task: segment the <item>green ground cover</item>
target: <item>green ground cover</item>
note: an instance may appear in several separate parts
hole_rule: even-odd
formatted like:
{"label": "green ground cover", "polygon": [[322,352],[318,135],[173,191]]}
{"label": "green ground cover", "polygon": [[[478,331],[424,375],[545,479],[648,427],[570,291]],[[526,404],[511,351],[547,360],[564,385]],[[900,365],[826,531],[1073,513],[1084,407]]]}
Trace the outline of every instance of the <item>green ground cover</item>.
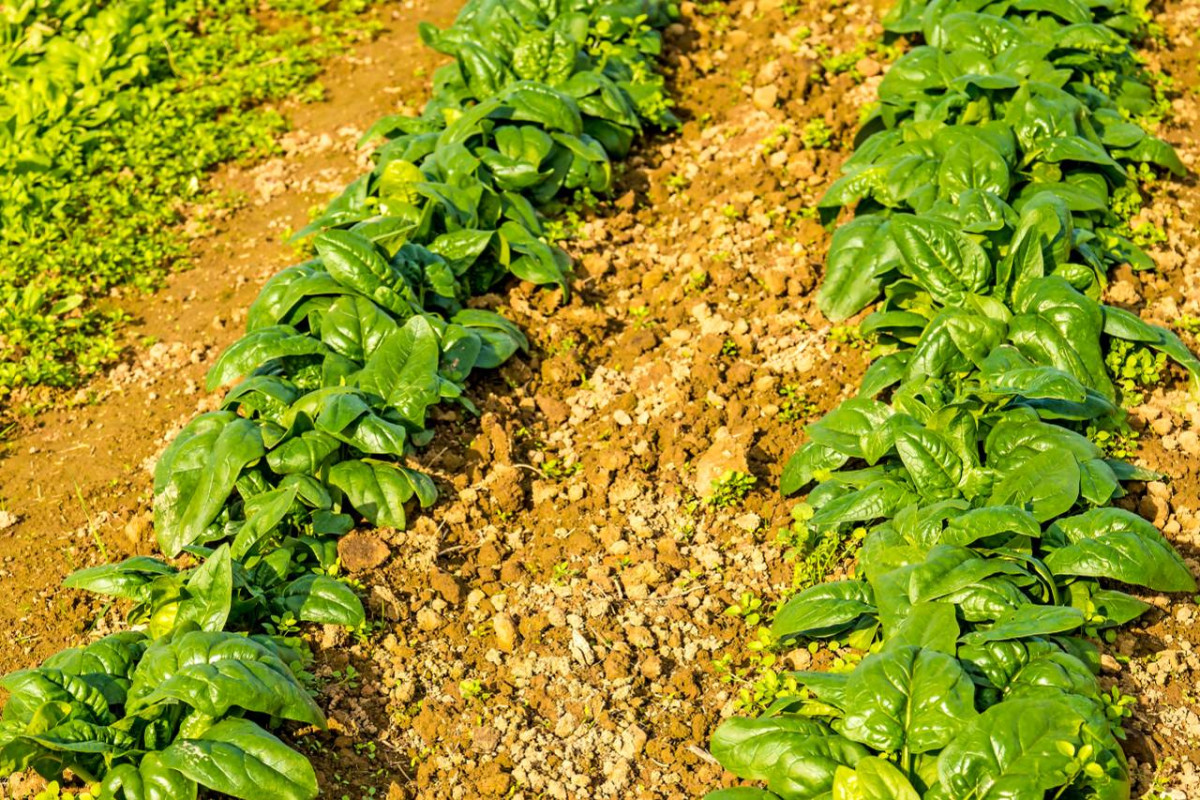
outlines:
{"label": "green ground cover", "polygon": [[0,354],[0,408],[29,410],[56,388],[74,387],[118,356],[117,331],[129,316],[117,304],[103,301],[115,287],[153,288],[187,256],[186,239],[179,225],[187,211],[216,201],[204,178],[215,165],[234,159],[252,159],[272,152],[287,120],[269,104],[291,96],[310,100],[322,94],[316,79],[322,61],[372,26],[361,14],[371,1],[253,0],[29,0],[0,6]]}

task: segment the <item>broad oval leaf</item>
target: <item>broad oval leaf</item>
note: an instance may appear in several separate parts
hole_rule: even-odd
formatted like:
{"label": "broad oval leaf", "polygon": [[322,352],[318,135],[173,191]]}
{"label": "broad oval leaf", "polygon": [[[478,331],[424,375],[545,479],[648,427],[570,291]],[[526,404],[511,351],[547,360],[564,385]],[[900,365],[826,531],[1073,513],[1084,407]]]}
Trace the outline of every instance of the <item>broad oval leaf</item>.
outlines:
{"label": "broad oval leaf", "polygon": [[877,298],[881,292],[883,275],[895,266],[899,257],[889,233],[887,221],[875,214],[857,218],[838,228],[833,234],[826,265],[826,275],[818,294],[818,304],[827,317],[836,322],[852,316]]}
{"label": "broad oval leaf", "polygon": [[197,784],[182,773],[163,764],[160,754],[151,752],[142,757],[138,765],[122,764],[109,771],[102,784],[102,797],[118,800],[194,800],[197,796]]}
{"label": "broad oval leaf", "polygon": [[156,465],[154,497],[155,528],[159,544],[165,554],[172,557],[178,555],[184,547],[194,543],[221,512],[243,469],[266,455],[260,425],[228,412],[215,412],[198,418],[183,430]]}
{"label": "broad oval leaf", "polygon": [[755,718],[733,717],[721,724],[714,733],[710,745],[710,751],[723,767],[738,776],[750,780],[766,780],[771,766],[769,758],[765,758],[764,743],[770,741],[772,747],[778,747],[783,740],[777,734],[788,734],[800,738],[812,736],[826,736],[831,734],[829,727],[823,723],[803,716],[785,714],[780,716]]}
{"label": "broad oval leaf", "polygon": [[1070,543],[1051,552],[1045,558],[1046,565],[1056,574],[1108,578],[1165,592],[1193,592],[1197,589],[1195,579],[1181,557],[1151,523],[1124,509],[1107,508],[1093,510],[1077,516],[1059,520],[1054,528],[1066,535]]}
{"label": "broad oval leaf", "polygon": [[288,747],[280,740],[248,720],[233,718],[218,722],[196,739],[179,739],[162,751],[161,762],[208,789],[246,800],[259,800],[265,796],[287,800],[315,800],[319,791],[315,773],[307,758]]}
{"label": "broad oval leaf", "polygon": [[296,619],[313,623],[339,625],[349,628],[358,628],[365,622],[365,613],[361,602],[351,588],[344,583],[326,575],[310,574],[294,580],[285,587],[279,598],[280,604],[294,615]]}
{"label": "broad oval leaf", "polygon": [[908,779],[899,769],[890,762],[878,757],[871,756],[860,760],[854,768],[841,767],[836,771],[831,800],[921,800],[921,797]]}
{"label": "broad oval leaf", "polygon": [[962,642],[975,645],[987,642],[1027,638],[1074,631],[1082,627],[1086,620],[1085,614],[1078,609],[1067,606],[1045,606],[1029,604],[1020,606],[998,619],[995,625],[986,630],[977,630],[962,636]]}
{"label": "broad oval leaf", "polygon": [[952,797],[970,797],[982,800],[1044,800],[1046,791],[1062,784],[1062,774],[1070,774],[1072,757],[1061,752],[1059,742],[1066,742],[1077,747],[1082,744],[1079,732],[1085,720],[1067,703],[1040,698],[1000,702],[986,710],[961,732],[938,757],[938,774],[942,785]]}
{"label": "broad oval leaf", "polygon": [[212,717],[222,717],[233,707],[320,725],[324,724],[323,715],[311,697],[275,652],[260,643],[233,633],[200,631],[183,629],[181,633],[160,639],[146,651],[134,674],[129,703],[130,710],[148,707],[165,700],[181,701]]}
{"label": "broad oval leaf", "polygon": [[821,637],[835,635],[854,625],[865,617],[874,615],[876,611],[872,590],[869,584],[859,581],[840,581],[811,587],[793,596],[777,613],[772,624],[772,632],[777,638],[804,637]]}
{"label": "broad oval leaf", "polygon": [[916,754],[939,750],[954,739],[961,727],[969,722],[975,714],[973,682],[954,656],[912,646],[870,655],[850,674],[845,691],[846,714],[837,727],[843,735],[878,750],[891,752],[903,749]]}
{"label": "broad oval leaf", "polygon": [[943,303],[957,293],[982,291],[992,276],[991,264],[985,252],[979,244],[950,224],[928,218],[901,214],[892,218],[891,231],[902,259],[904,270]]}

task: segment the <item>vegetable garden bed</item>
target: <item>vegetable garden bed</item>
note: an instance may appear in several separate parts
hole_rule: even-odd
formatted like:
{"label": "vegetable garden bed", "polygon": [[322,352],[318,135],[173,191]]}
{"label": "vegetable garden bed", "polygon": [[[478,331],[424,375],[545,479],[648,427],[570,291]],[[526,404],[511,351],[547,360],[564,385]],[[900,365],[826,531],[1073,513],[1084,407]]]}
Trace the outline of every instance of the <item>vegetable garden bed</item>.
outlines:
{"label": "vegetable garden bed", "polygon": [[[991,722],[1023,703],[1031,718],[1058,702],[1065,724],[1050,742],[1048,758],[1072,764],[1042,796],[1068,780],[1102,788],[1121,797],[1122,771],[1111,739],[1103,739],[1115,724],[1130,727],[1126,709],[1104,681],[1108,702],[1101,701],[1093,673],[1100,654],[1064,638],[1079,628],[1106,634],[1110,615],[1086,608],[1097,597],[1131,611],[1143,608],[1093,579],[1098,571],[1078,572],[1085,559],[1067,560],[1074,549],[1088,548],[1084,522],[1063,518],[1043,532],[1049,516],[1080,517],[1076,504],[1106,501],[1104,470],[1122,470],[1109,453],[1099,453],[1096,421],[1115,413],[1120,396],[1100,380],[1110,367],[1072,371],[1078,364],[1031,349],[1030,338],[995,332],[996,302],[978,300],[984,320],[941,319],[933,311],[945,303],[952,308],[964,305],[949,293],[965,287],[895,283],[886,312],[865,325],[878,327],[885,367],[871,367],[864,380],[891,404],[851,400],[811,428],[811,439],[851,450],[847,458],[869,458],[883,464],[841,481],[830,479],[788,521],[791,502],[778,500],[766,482],[781,466],[800,424],[835,405],[845,376],[852,391],[858,384],[859,339],[846,330],[806,329],[824,319],[806,304],[824,239],[819,227],[800,214],[782,224],[791,197],[815,208],[822,177],[840,161],[827,139],[842,136],[858,103],[869,100],[878,61],[898,54],[874,48],[860,55],[854,41],[834,39],[840,52],[858,55],[849,70],[831,58],[815,75],[790,83],[766,66],[750,77],[759,87],[783,87],[775,99],[736,84],[689,99],[684,81],[680,103],[699,112],[715,95],[738,111],[709,124],[716,136],[698,136],[701,125],[689,125],[677,145],[666,153],[659,144],[649,166],[652,204],[639,208],[632,194],[581,226],[571,247],[582,268],[570,297],[524,285],[485,301],[529,333],[536,356],[511,360],[474,396],[484,412],[481,429],[460,411],[434,411],[441,422],[420,463],[448,499],[404,533],[396,516],[374,520],[385,525],[379,534],[350,533],[323,565],[311,542],[282,548],[293,554],[311,552],[291,582],[254,585],[234,565],[234,546],[253,555],[254,512],[277,501],[296,510],[295,482],[253,487],[254,478],[231,490],[263,498],[249,512],[235,506],[222,533],[230,536],[229,561],[218,547],[205,567],[186,576],[137,574],[139,569],[161,570],[148,562],[83,574],[77,581],[153,579],[159,588],[141,602],[151,635],[164,633],[174,622],[215,612],[204,596],[221,596],[226,573],[233,594],[274,596],[270,618],[245,615],[249,607],[231,601],[220,624],[243,628],[264,623],[275,631],[290,610],[291,617],[328,614],[318,621],[358,623],[358,595],[371,622],[348,637],[334,625],[315,641],[320,700],[340,735],[301,731],[300,746],[316,763],[324,787],[335,797],[346,771],[401,796],[695,796],[723,780],[694,743],[705,740],[719,708],[734,704],[768,714],[756,721],[728,722],[717,733],[712,753],[747,777],[764,780],[782,797],[808,797],[835,790],[845,796],[909,796],[932,779],[934,763],[969,763],[962,779],[980,784],[1010,765],[973,760],[961,743],[932,758],[955,724],[997,735],[1005,729]],[[1042,459],[1089,482],[1000,483],[999,507],[1030,501],[1027,513],[1007,508],[998,513],[1003,539],[943,541],[931,555],[952,556],[981,572],[961,588],[928,598],[922,589],[909,615],[939,623],[904,625],[904,606],[884,606],[873,583],[825,583],[847,547],[866,539],[855,570],[870,577],[874,565],[899,566],[939,537],[958,537],[965,523],[945,522],[966,510],[956,504],[959,483],[934,486],[911,454],[934,451],[924,440],[945,434],[940,426],[968,407],[971,417],[1002,428],[1001,409],[1015,404],[1020,447],[993,449],[1002,437],[975,432],[988,460],[970,466],[972,497],[998,497],[982,475],[1022,448],[1066,447],[1065,456]],[[869,230],[887,245],[872,249],[893,259],[872,265],[890,274],[919,263],[930,229],[975,270],[969,288],[974,295],[995,273],[995,253],[1020,235],[1046,271],[1062,265],[1066,245],[1036,247],[1030,242],[1047,231],[1112,229],[1117,225],[1097,208],[1064,215],[1054,202],[1016,200],[1025,179],[1015,142],[1010,154],[987,139],[966,134],[971,144],[948,143],[971,167],[951,172],[943,187],[940,172],[928,180],[912,180],[944,191],[964,174],[966,181],[989,181],[991,194],[1013,199],[1011,216],[988,196],[982,205],[996,216],[950,226],[921,216],[951,212],[930,198],[873,198],[907,208],[889,221],[901,235],[868,221],[872,200],[861,201],[850,234],[839,233],[832,244],[833,263],[864,267],[863,259],[843,256],[845,243]],[[957,676],[946,691],[957,700],[956,716],[942,717],[922,753],[880,737],[873,704],[886,706],[883,716],[919,691],[874,690],[874,674],[909,659],[924,686],[925,666]],[[287,370],[288,382],[304,390],[306,380],[338,376],[323,370],[305,372],[304,361],[330,363],[328,353],[306,354],[305,329],[324,341],[325,319],[342,300],[338,292],[284,320],[303,320],[297,334],[251,325],[272,334],[253,336],[218,362],[215,375],[240,373],[266,355]],[[810,630],[804,615],[831,605],[809,601],[848,588],[858,593],[833,605],[880,611],[878,622],[857,617],[816,632],[833,635],[829,646],[788,652],[772,644],[770,632],[754,633],[781,587],[822,586],[782,609],[773,629],[786,641]],[[1105,311],[1089,296],[1088,276],[1103,276],[1102,258],[1074,272],[1059,270],[1084,291],[1051,282],[1050,300],[1016,315],[1042,314],[1047,307],[1095,320],[1094,341],[1107,344]],[[912,510],[880,530],[850,530],[875,520],[836,517],[872,494],[907,496],[886,483],[914,494],[929,489],[933,522],[915,518]],[[693,16],[702,37],[713,37],[735,63],[702,65],[703,55],[689,49],[688,68],[718,76],[756,63],[718,9]],[[318,246],[326,274],[366,279],[360,267],[380,267],[353,239],[327,235]],[[1056,595],[1064,602],[1052,615],[1054,629],[1016,631],[1035,638],[993,640],[991,620],[979,615],[1040,610]],[[969,654],[1004,650],[1014,661],[1037,660],[1036,687],[1012,691],[996,684],[1000,670],[976,670]],[[1102,575],[1173,591],[1191,580],[1189,567],[1161,548],[1141,571]],[[310,430],[268,417],[279,407],[258,403],[260,417],[312,445],[317,433],[338,437],[337,455],[354,454],[356,432],[321,425],[319,411]],[[1118,520],[1102,537],[1162,544],[1152,526],[1115,510],[1100,522]],[[209,539],[216,529],[187,525],[194,508],[177,513],[160,500],[159,531],[180,531],[181,541]],[[357,481],[329,482],[366,519],[400,504],[375,502]],[[750,7],[736,26],[764,33],[783,20],[799,27],[793,11]],[[345,543],[376,549],[381,541],[392,559],[380,570],[355,562]],[[299,695],[286,705],[286,693],[264,693],[279,705],[250,710],[309,718]],[[968,603],[961,619],[945,601],[982,582],[984,600]],[[840,660],[834,672],[793,674],[783,666]],[[825,724],[840,704],[862,711],[865,722]],[[187,472],[162,470],[160,497],[170,499]],[[930,356],[939,329],[955,348],[967,344],[969,353]],[[1070,738],[1087,726],[1103,745],[1082,758],[1081,743]],[[836,314],[857,301],[826,288],[824,306]],[[334,578],[344,568],[368,584],[351,594]],[[902,637],[930,629],[938,635],[916,640],[923,650],[890,649],[909,642]],[[869,431],[838,418],[879,412]],[[395,469],[367,462],[379,492],[405,487],[378,479],[378,469]],[[696,164],[723,174],[713,187],[703,186]],[[1000,162],[1008,169],[1009,195],[994,191]],[[886,635],[881,652],[861,658],[880,627]],[[790,554],[764,534],[784,525]],[[248,743],[235,721],[214,733]],[[1111,167],[1094,163],[1085,173],[1116,181]],[[221,491],[220,469],[205,471],[203,484]],[[844,109],[816,99],[826,93],[851,98]],[[848,169],[872,160],[869,138]],[[909,367],[894,353],[915,352],[925,366]],[[259,310],[292,278],[269,284]],[[765,319],[738,324],[736,315],[755,308]],[[187,434],[166,455],[187,459]],[[789,785],[788,765],[803,765],[803,781]],[[939,146],[934,137],[914,138],[916,152]],[[1109,311],[1126,325],[1120,332],[1146,332],[1133,320]],[[1133,570],[1139,562],[1127,558],[1103,568]],[[354,393],[317,389],[313,401]],[[785,487],[806,476],[802,469],[785,472]],[[838,752],[839,759],[811,758],[815,748]],[[387,296],[373,297],[375,305],[395,317]],[[414,494],[433,485],[401,472],[413,483]],[[1010,369],[1019,362],[1024,384],[1011,382]],[[942,391],[974,372],[958,394]],[[169,634],[152,646],[164,650],[177,645]],[[848,543],[827,532],[845,523]],[[1074,700],[1053,686],[1068,678]],[[1009,287],[999,293],[1005,305],[1017,305]],[[900,385],[878,386],[890,369]],[[839,692],[859,691],[859,701],[839,700]],[[1156,333],[1154,343],[1187,355]],[[606,320],[621,320],[621,334],[614,337]],[[1095,178],[1078,179],[1091,191],[1102,185]],[[404,333],[414,347],[423,337],[416,330]],[[900,73],[889,71],[883,87],[894,86]],[[1002,697],[977,719],[973,710]],[[886,141],[873,152],[896,156]],[[230,416],[222,431],[245,426]],[[769,796],[751,788],[731,796]],[[864,745],[893,758],[868,757]],[[869,280],[845,281],[856,288],[872,286]],[[208,496],[184,487],[183,496]],[[1014,356],[1001,343],[1012,337]],[[254,398],[253,390],[226,395]]]}

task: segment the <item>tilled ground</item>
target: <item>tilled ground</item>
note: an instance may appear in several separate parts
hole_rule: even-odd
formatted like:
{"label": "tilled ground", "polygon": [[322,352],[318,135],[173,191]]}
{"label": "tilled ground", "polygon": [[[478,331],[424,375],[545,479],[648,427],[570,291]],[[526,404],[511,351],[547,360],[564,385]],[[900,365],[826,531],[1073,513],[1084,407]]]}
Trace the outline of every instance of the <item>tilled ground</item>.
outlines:
{"label": "tilled ground", "polygon": [[[1195,598],[1150,596],[1144,598],[1158,607],[1137,626],[1119,634],[1106,665],[1108,680],[1137,701],[1126,748],[1147,797],[1200,798],[1200,615]],[[1131,410],[1131,424],[1141,431],[1139,461],[1168,477],[1140,488],[1123,502],[1164,530],[1196,573],[1200,549],[1200,401],[1181,376],[1147,395],[1145,403]],[[1182,180],[1159,183],[1140,220],[1154,223],[1166,231],[1166,241],[1150,249],[1158,268],[1154,273],[1118,273],[1108,290],[1107,301],[1137,311],[1151,321],[1176,329],[1193,350],[1200,349],[1193,320],[1200,314],[1200,196],[1194,172]],[[1165,31],[1161,43],[1147,45],[1148,66],[1172,77],[1178,90],[1173,103],[1173,115],[1163,132],[1191,171],[1200,168],[1200,108],[1196,96],[1198,86],[1197,31],[1200,24],[1200,2],[1185,0],[1166,4],[1155,19]]]}
{"label": "tilled ground", "polygon": [[[840,344],[812,302],[828,233],[807,215],[844,158],[862,106],[872,99],[883,66],[873,48],[882,33],[871,5],[812,3],[784,10],[781,4],[734,2],[720,14],[702,14],[686,3],[684,21],[669,32],[670,64],[686,126],[679,134],[649,143],[633,161],[616,200],[580,228],[570,247],[579,267],[571,298],[524,285],[483,301],[530,332],[535,348],[473,391],[485,414],[477,421],[443,413],[438,436],[418,465],[434,473],[447,500],[406,532],[353,535],[342,544],[343,564],[362,580],[383,623],[377,639],[357,645],[330,629],[318,655],[324,696],[339,731],[331,745],[313,748],[324,772],[358,786],[381,768],[391,798],[686,798],[723,785],[721,771],[705,752],[710,731],[750,683],[755,626],[724,611],[746,591],[771,601],[792,584],[794,567],[775,535],[789,523],[788,506],[775,489],[780,468],[809,421],[855,390],[866,360],[852,340]],[[713,481],[733,469],[757,480],[745,499],[724,503],[709,497]],[[845,71],[823,77],[819,63],[839,56]]]}
{"label": "tilled ground", "polygon": [[[668,64],[686,126],[645,144],[628,166],[619,195],[575,227],[576,276],[570,297],[517,283],[481,302],[519,322],[534,342],[533,350],[470,389],[483,417],[441,412],[436,439],[413,464],[435,474],[444,500],[405,531],[355,532],[342,545],[343,564],[370,599],[371,632],[356,638],[331,628],[315,636],[318,685],[334,729],[328,734],[298,731],[296,741],[317,761],[326,796],[409,798],[691,798],[730,782],[704,751],[718,721],[752,701],[762,666],[755,618],[725,613],[749,592],[763,615],[798,582],[828,579],[847,566],[837,548],[797,559],[785,539],[791,505],[774,490],[782,463],[802,438],[803,426],[855,391],[867,360],[855,337],[830,327],[813,303],[828,237],[809,212],[845,157],[861,110],[871,99],[893,50],[877,48],[881,32],[873,4],[735,2],[684,8],[684,19],[669,32]],[[269,256],[245,250],[232,260],[234,280],[213,261],[191,300],[186,285],[147,304],[146,319],[163,318],[161,341],[113,377],[114,397],[50,419],[5,461],[4,492],[19,522],[0,533],[5,584],[17,593],[20,610],[0,609],[11,633],[0,656],[4,668],[27,665],[82,637],[84,624],[103,630],[114,613],[55,585],[70,567],[151,549],[145,466],[182,420],[218,402],[195,387],[204,368],[240,327],[239,312],[283,257],[275,245]],[[1104,680],[1139,698],[1128,741],[1142,794],[1152,789],[1172,798],[1200,797],[1200,654],[1196,604],[1185,598],[1151,597],[1161,611],[1116,639]],[[1172,479],[1138,488],[1128,503],[1163,527],[1194,566],[1200,545],[1200,406],[1175,375],[1133,412],[1142,434],[1139,459]],[[1115,275],[1108,298],[1168,325],[1200,312],[1197,188],[1192,178],[1159,184],[1145,219],[1163,225],[1168,240],[1154,249],[1158,273]],[[1149,45],[1150,64],[1174,75],[1181,91],[1167,135],[1190,165],[1200,156],[1194,32],[1200,22],[1200,0],[1186,0],[1164,9],[1165,45]],[[343,165],[309,187],[324,192],[350,174],[349,130],[327,144]],[[711,495],[712,483],[732,469],[757,479],[744,498]],[[410,29],[405,61],[389,57],[387,86],[414,84]],[[453,10],[419,5],[396,21],[396,38],[415,16],[443,22]],[[235,217],[224,240],[241,248],[264,234]],[[358,130],[388,108],[363,111],[347,97],[345,125]],[[103,468],[80,474],[80,503],[69,481],[90,457]],[[285,176],[271,207],[304,186]],[[784,665],[803,669],[812,657],[806,650],[787,655]],[[73,535],[48,539],[60,518]],[[257,173],[286,170],[291,158]]]}
{"label": "tilled ground", "polygon": [[[673,38],[671,63],[688,123],[680,135],[647,145],[626,179],[627,193],[584,227],[573,248],[581,269],[570,300],[521,286],[488,302],[533,332],[536,350],[477,391],[486,412],[480,423],[452,418],[421,464],[436,473],[450,501],[408,532],[352,540],[345,549],[385,623],[379,642],[346,645],[330,630],[320,656],[326,696],[341,729],[331,748],[319,748],[326,774],[389,775],[391,797],[696,797],[728,781],[703,750],[713,727],[756,690],[755,621],[724,613],[747,592],[769,606],[798,581],[827,579],[840,568],[828,553],[798,562],[780,537],[791,504],[773,491],[783,461],[800,439],[802,426],[854,391],[866,360],[853,339],[831,329],[811,301],[827,243],[825,231],[804,214],[836,173],[862,106],[870,101],[888,53],[874,48],[879,31],[873,7],[731,3],[725,19],[692,13]],[[1116,639],[1104,682],[1138,698],[1127,740],[1141,796],[1200,797],[1194,762],[1200,741],[1196,606],[1185,598],[1147,597],[1163,611]],[[1176,374],[1133,412],[1142,462],[1173,478],[1137,488],[1126,502],[1165,529],[1195,568],[1200,524],[1196,455],[1200,455],[1200,407]],[[1155,249],[1158,273],[1115,275],[1108,299],[1178,328],[1181,314],[1200,314],[1194,180],[1161,182],[1143,218],[1163,226],[1169,238]],[[1181,90],[1167,135],[1190,165],[1197,161],[1194,26],[1200,5],[1184,2],[1163,11],[1164,42],[1148,45],[1149,65],[1174,76]],[[722,506],[706,500],[712,481],[732,468],[758,479],[745,500]],[[808,667],[808,651],[788,655],[789,667]],[[820,62],[847,72],[823,75]]]}

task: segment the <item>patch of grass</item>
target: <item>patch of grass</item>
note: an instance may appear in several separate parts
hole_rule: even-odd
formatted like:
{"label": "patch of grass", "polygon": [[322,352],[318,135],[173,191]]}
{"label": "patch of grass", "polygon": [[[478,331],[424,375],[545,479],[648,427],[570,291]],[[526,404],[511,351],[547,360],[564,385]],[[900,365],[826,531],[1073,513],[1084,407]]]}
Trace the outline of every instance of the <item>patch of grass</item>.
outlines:
{"label": "patch of grass", "polygon": [[12,6],[0,21],[0,37],[6,44],[0,63],[0,310],[0,405],[44,403],[49,389],[74,387],[119,356],[118,332],[130,316],[107,298],[119,289],[153,289],[187,254],[187,237],[180,223],[189,218],[203,228],[207,213],[222,201],[204,184],[207,173],[220,162],[258,158],[277,151],[276,137],[288,127],[282,115],[268,104],[286,98],[317,99],[323,91],[314,81],[322,61],[373,26],[360,15],[371,0],[347,0],[333,5],[319,0],[228,0],[218,4],[197,0],[170,3],[87,0],[43,0]]}

